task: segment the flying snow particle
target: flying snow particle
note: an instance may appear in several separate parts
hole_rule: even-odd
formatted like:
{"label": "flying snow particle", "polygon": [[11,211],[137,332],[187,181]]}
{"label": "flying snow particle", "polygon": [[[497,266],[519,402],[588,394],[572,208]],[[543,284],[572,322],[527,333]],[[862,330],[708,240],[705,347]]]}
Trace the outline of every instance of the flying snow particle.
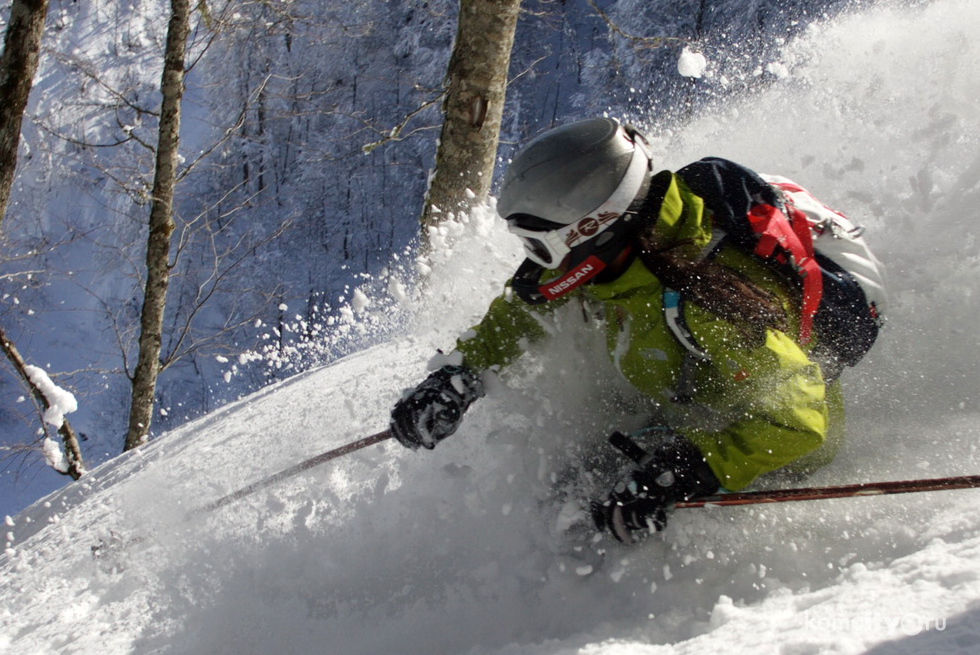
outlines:
{"label": "flying snow particle", "polygon": [[780,62],[768,63],[765,70],[769,73],[780,79],[785,79],[790,77],[790,72],[786,65]]}
{"label": "flying snow particle", "polygon": [[408,293],[404,284],[400,281],[394,278],[390,278],[388,285],[388,292],[398,303],[405,303],[408,299]]}
{"label": "flying snow particle", "polygon": [[680,75],[692,78],[701,78],[707,67],[707,61],[703,54],[691,50],[685,46],[680,56],[677,64]]}
{"label": "flying snow particle", "polygon": [[371,303],[370,299],[359,289],[355,289],[351,302],[354,311],[359,313],[368,307]]}

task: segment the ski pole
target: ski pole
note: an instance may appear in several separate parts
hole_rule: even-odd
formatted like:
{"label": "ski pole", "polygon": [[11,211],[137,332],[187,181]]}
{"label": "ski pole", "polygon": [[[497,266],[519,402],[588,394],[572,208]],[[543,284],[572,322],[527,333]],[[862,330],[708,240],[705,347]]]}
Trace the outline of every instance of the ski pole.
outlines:
{"label": "ski pole", "polygon": [[864,483],[833,486],[727,493],[680,501],[674,505],[678,508],[699,508],[717,506],[742,505],[869,496],[974,488],[980,487],[980,475],[928,479]]}
{"label": "ski pole", "polygon": [[232,493],[226,495],[204,506],[192,511],[191,515],[209,513],[264,488],[271,486],[321,464],[375,444],[381,443],[393,436],[389,430],[383,431],[320,454],[248,485]]}

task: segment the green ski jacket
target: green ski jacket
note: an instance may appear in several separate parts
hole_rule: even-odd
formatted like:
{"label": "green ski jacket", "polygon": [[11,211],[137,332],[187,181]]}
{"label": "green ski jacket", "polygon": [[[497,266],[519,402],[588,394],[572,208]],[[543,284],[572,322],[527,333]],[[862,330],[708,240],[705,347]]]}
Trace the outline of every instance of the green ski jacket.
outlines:
{"label": "green ski jacket", "polygon": [[[736,326],[691,303],[683,304],[683,317],[693,337],[710,360],[693,362],[665,322],[662,283],[637,259],[614,281],[583,286],[561,299],[540,305],[527,305],[508,289],[492,302],[483,320],[456,343],[465,365],[476,371],[505,366],[523,353],[523,344],[546,336],[540,320],[570,298],[580,295],[589,305],[599,307],[609,356],[628,382],[662,406],[669,427],[697,445],[723,487],[732,491],[743,489],[760,475],[783,467],[805,472],[831,461],[843,437],[843,404],[838,383],[826,385],[819,365],[808,358],[808,349],[798,344],[799,294],[763,263],[730,246],[719,251],[715,260],[740,272],[779,298],[790,321],[786,332],[768,329],[763,343],[753,342]],[[710,212],[679,176],[673,174],[653,232],[658,243],[685,243],[696,254],[711,240]]]}

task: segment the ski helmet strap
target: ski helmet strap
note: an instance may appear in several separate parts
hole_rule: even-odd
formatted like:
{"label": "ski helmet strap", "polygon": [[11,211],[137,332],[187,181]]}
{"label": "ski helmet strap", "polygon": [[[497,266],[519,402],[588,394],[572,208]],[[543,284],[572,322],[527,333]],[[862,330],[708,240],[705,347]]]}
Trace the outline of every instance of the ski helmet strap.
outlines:
{"label": "ski helmet strap", "polygon": [[510,285],[521,300],[531,305],[544,304],[548,299],[539,292],[540,279],[546,269],[532,259],[526,258],[515,273],[511,280]]}
{"label": "ski helmet strap", "polygon": [[751,208],[748,217],[752,230],[760,237],[753,253],[762,258],[772,258],[779,262],[791,265],[801,278],[803,285],[803,294],[800,325],[800,340],[804,345],[811,340],[814,318],[821,301],[823,290],[822,275],[814,254],[814,250],[809,226],[804,214],[791,206],[787,205],[792,220],[787,218],[786,214],[778,208],[768,204],[760,204]]}

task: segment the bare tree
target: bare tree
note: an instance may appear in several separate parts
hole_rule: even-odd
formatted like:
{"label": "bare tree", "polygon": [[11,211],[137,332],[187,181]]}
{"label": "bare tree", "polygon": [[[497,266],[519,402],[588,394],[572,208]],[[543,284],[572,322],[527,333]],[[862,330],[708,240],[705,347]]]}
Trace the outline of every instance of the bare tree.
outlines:
{"label": "bare tree", "polygon": [[10,11],[10,18],[5,36],[3,53],[0,57],[0,135],[0,221],[5,215],[16,166],[22,119],[38,64],[42,33],[47,12],[47,0],[13,0]]}
{"label": "bare tree", "polygon": [[171,16],[169,20],[161,85],[162,98],[146,257],[147,276],[142,307],[138,359],[132,378],[132,398],[124,450],[130,450],[144,443],[148,437],[154,404],[154,396],[160,368],[160,356],[165,305],[170,273],[170,244],[175,225],[173,218],[173,200],[177,174],[181,104],[184,87],[185,63],[185,50],[189,29],[190,13],[189,0],[171,0]]}
{"label": "bare tree", "polygon": [[[5,217],[16,168],[22,120],[38,65],[41,42],[48,4],[47,0],[13,0],[10,11],[10,18],[5,36],[3,52],[0,56],[0,126],[0,222]],[[0,328],[0,348],[11,363],[42,411],[49,409],[49,401],[28,372],[28,367],[19,351]],[[69,423],[64,419],[58,430],[64,445],[67,462],[65,470],[59,471],[77,480],[85,470],[78,441]]]}
{"label": "bare tree", "polygon": [[447,71],[448,91],[443,106],[445,116],[436,157],[435,168],[421,219],[423,227],[435,226],[452,212],[463,211],[475,204],[485,201],[490,189],[503,111],[509,63],[520,6],[520,0],[460,0],[456,38]]}
{"label": "bare tree", "polygon": [[[688,45],[692,39],[670,36],[653,36],[637,35],[627,32],[611,19],[608,14],[599,7],[595,0],[587,0],[588,4],[602,19],[606,24],[610,32],[628,42],[637,50],[652,50],[671,45]],[[704,12],[704,0],[699,0],[699,7],[697,12],[696,21],[697,36],[700,37],[700,30]]]}
{"label": "bare tree", "polygon": [[[239,225],[248,219],[248,208],[258,203],[262,189],[247,189],[243,182],[221,179],[222,148],[243,134],[248,115],[264,116],[265,89],[271,75],[256,75],[239,112],[222,114],[219,119],[228,121],[211,142],[195,150],[194,160],[170,163],[164,153],[169,146],[176,154],[180,127],[179,98],[153,109],[144,100],[157,85],[128,76],[121,80],[82,55],[51,53],[70,76],[98,91],[107,126],[114,124],[121,132],[76,133],[71,123],[59,122],[60,116],[35,118],[37,127],[66,147],[69,156],[109,179],[113,190],[131,199],[136,212],[150,208],[149,226],[130,230],[129,225],[148,222],[136,220],[120,229],[93,231],[87,235],[101,260],[130,269],[134,282],[133,295],[140,293],[146,302],[132,306],[127,298],[107,298],[105,290],[94,291],[89,277],[75,276],[71,281],[97,303],[121,352],[121,365],[107,372],[127,378],[126,398],[119,398],[128,413],[124,450],[146,441],[156,404],[167,391],[162,376],[170,366],[191,360],[208,350],[225,354],[237,351],[229,334],[238,334],[268,307],[268,294],[279,289],[271,278],[260,284],[244,281],[257,257],[257,251],[274,243],[285,232],[289,218],[245,228]],[[174,70],[187,75],[221,37],[231,37],[254,24],[268,26],[268,22],[242,13],[244,3],[230,2],[208,7],[200,3],[186,10],[203,12],[195,30],[189,15],[181,67],[165,58],[164,85]],[[172,190],[195,171],[204,171],[195,179],[212,179],[217,195],[197,203],[196,193],[177,201]],[[248,3],[253,11],[267,6],[264,2]],[[164,126],[169,117],[177,116],[169,132]],[[157,138],[142,130],[143,119]],[[181,94],[184,78],[172,87]],[[159,337],[150,327],[160,321]],[[172,185],[163,181],[170,173],[175,177]],[[92,103],[91,98],[82,98],[75,103]],[[285,4],[270,7],[279,12]]]}
{"label": "bare tree", "polygon": [[[31,394],[42,413],[51,408],[51,403],[30,372],[27,364],[16,347],[7,337],[6,333],[0,328],[0,348],[11,363],[24,384],[30,389]],[[67,420],[63,419],[58,428],[58,432],[63,442],[66,462],[64,469],[56,468],[58,472],[69,476],[76,480],[80,478],[85,470],[81,452],[77,437]]]}

